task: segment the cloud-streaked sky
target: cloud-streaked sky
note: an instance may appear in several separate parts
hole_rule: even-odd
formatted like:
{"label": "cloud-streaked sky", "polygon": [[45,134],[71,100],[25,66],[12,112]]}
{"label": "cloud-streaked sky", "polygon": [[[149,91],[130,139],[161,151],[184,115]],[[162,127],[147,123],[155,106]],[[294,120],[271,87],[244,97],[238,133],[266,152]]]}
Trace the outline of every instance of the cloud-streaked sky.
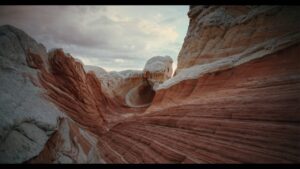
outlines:
{"label": "cloud-streaked sky", "polygon": [[154,56],[163,56],[168,55],[172,57],[176,66],[177,62],[177,56],[181,48],[188,26],[188,6],[177,6],[172,6],[0,6],[0,25],[9,24],[17,27],[23,30],[39,42],[44,44],[48,50],[54,48],[62,48],[76,58],[79,58],[85,65],[94,65],[99,66],[109,71],[115,70],[118,71],[128,69],[143,69],[144,65],[148,59]]}

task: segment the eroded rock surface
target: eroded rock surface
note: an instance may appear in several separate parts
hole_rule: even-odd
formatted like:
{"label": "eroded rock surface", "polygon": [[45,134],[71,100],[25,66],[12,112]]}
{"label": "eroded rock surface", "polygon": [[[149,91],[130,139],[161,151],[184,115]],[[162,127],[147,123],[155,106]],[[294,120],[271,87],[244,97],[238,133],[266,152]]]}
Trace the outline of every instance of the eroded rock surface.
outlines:
{"label": "eroded rock surface", "polygon": [[[15,28],[8,26],[1,27],[0,40],[1,50],[1,89],[1,129],[0,156],[1,162],[20,163],[184,163],[300,163],[300,59],[299,55],[300,51],[299,7],[275,6],[191,6],[189,13],[190,21],[189,28],[183,45],[178,57],[178,67],[174,77],[170,77],[172,70],[172,61],[167,57],[157,57],[147,62],[143,71],[108,72],[98,67],[85,66],[77,60],[59,48],[47,53],[44,48]],[[14,83],[17,87],[11,88]],[[154,63],[161,66],[153,66]]]}
{"label": "eroded rock surface", "polygon": [[[112,163],[264,163],[296,163],[300,161],[299,155],[299,137],[300,83],[299,71],[300,64],[298,55],[299,51],[299,34],[298,7],[236,7],[196,6],[191,9],[189,13],[191,19],[189,29],[178,60],[178,69],[175,76],[159,85],[152,103],[145,113],[133,119],[129,119],[114,127],[107,133],[100,137],[99,144],[107,162]],[[247,34],[248,30],[253,30],[253,34]],[[217,30],[224,29],[223,33]]]}
{"label": "eroded rock surface", "polygon": [[45,145],[45,147],[41,153],[37,156],[25,162],[28,163],[100,163],[105,162],[101,159],[97,145],[97,136],[90,132],[84,130],[75,123],[70,120],[66,118],[60,120],[57,132],[55,131]]}
{"label": "eroded rock surface", "polygon": [[[182,69],[201,64],[210,63],[214,61],[240,53],[261,43],[283,35],[299,33],[300,23],[298,19],[300,14],[298,11],[300,9],[299,6],[288,7],[284,6],[194,6],[188,13],[190,20],[189,28],[183,45],[178,57],[178,65],[177,74]],[[269,46],[272,48],[272,46],[276,47],[276,41],[271,41]]]}
{"label": "eroded rock surface", "polygon": [[146,63],[143,71],[146,77],[150,82],[155,83],[161,83],[168,79],[170,79],[172,76],[173,71],[172,66],[173,61],[171,57],[169,56],[157,56],[150,58]]}
{"label": "eroded rock surface", "polygon": [[[52,103],[41,97],[41,93],[45,90],[39,87],[40,85],[37,75],[37,70],[33,68],[37,66],[34,61],[26,60],[29,50],[39,55],[39,64],[47,55],[45,47],[37,42],[22,31],[11,26],[0,26],[0,83],[0,117],[1,121],[0,126],[0,163],[20,163],[29,159],[38,154],[44,147],[44,145],[51,134],[57,128],[57,119],[62,115],[58,108]],[[29,61],[29,66],[27,66],[27,61]]]}

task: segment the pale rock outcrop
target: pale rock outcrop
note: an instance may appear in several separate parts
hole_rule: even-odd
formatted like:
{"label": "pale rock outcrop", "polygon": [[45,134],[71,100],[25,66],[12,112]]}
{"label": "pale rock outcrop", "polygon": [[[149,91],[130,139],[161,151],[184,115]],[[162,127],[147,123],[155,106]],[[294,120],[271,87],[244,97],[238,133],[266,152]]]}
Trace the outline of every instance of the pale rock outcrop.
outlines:
{"label": "pale rock outcrop", "polygon": [[[38,154],[43,149],[44,145],[51,134],[57,128],[57,120],[62,114],[54,104],[46,100],[42,96],[44,89],[39,87],[40,85],[37,79],[37,74],[36,65],[28,59],[26,59],[29,51],[35,52],[41,56],[40,60],[45,60],[46,54],[47,56],[45,47],[37,42],[22,31],[11,26],[6,25],[0,27],[0,69],[1,73],[0,80],[0,117],[1,121],[0,126],[0,163],[20,163],[29,159]],[[29,62],[29,68],[27,65]]]}
{"label": "pale rock outcrop", "polygon": [[[97,86],[98,81],[93,73],[85,78],[80,62],[74,60],[69,54],[65,54],[59,49],[54,49],[47,53],[45,47],[34,40],[22,31],[12,26],[7,25],[0,27],[0,61],[1,74],[0,78],[1,82],[0,87],[0,117],[1,121],[0,128],[0,163],[16,163],[31,162],[62,163],[77,162],[81,163],[94,162],[101,162],[101,158],[97,156],[97,150],[94,146],[91,151],[83,150],[79,146],[86,146],[86,142],[75,142],[84,135],[91,135],[84,130],[89,126],[80,126],[80,120],[78,124],[67,122],[73,126],[77,126],[78,129],[70,130],[64,125],[70,118],[77,120],[72,114],[61,107],[62,101],[64,97],[68,100],[64,106],[71,105],[70,96],[66,95],[68,90],[77,102],[81,92],[76,93],[76,85],[72,87],[72,82],[79,85],[84,80],[88,79],[88,81]],[[51,153],[44,153],[48,144],[57,146],[51,148]],[[93,144],[91,143],[93,136],[83,139],[88,141],[90,145],[96,145],[96,140]],[[64,146],[71,144],[77,148],[68,151],[70,147]],[[49,88],[57,92],[56,95],[51,95]],[[62,91],[54,85],[58,83],[62,86]],[[56,102],[51,102],[49,98],[53,98]],[[96,123],[102,122],[95,118]],[[59,82],[61,76],[65,78]],[[72,159],[68,157],[77,156]],[[54,83],[49,85],[49,81]],[[85,109],[90,109],[87,105]],[[88,122],[87,118],[82,118]],[[73,154],[76,150],[76,155]],[[78,81],[71,81],[76,79]]]}
{"label": "pale rock outcrop", "polygon": [[60,122],[58,129],[52,136],[45,145],[43,151],[36,157],[31,159],[26,163],[100,163],[105,163],[101,157],[98,150],[97,145],[97,136],[88,131],[84,130],[80,127],[74,122],[66,118],[62,118]]}
{"label": "pale rock outcrop", "polygon": [[[156,56],[151,58],[146,62],[146,63],[143,70],[144,73],[148,73],[149,74],[146,78],[150,80],[151,81],[156,82],[156,81],[161,83],[162,82],[170,78],[171,78],[173,72],[172,65],[173,61],[171,57],[169,56]],[[155,74],[152,76],[150,75]]]}

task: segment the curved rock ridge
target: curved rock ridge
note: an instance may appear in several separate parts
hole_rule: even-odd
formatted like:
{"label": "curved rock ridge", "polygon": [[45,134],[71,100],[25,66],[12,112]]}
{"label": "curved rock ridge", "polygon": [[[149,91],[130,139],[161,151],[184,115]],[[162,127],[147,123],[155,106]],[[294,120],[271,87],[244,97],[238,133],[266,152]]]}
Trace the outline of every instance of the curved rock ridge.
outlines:
{"label": "curved rock ridge", "polygon": [[208,73],[211,73],[228,69],[250,61],[256,59],[266,56],[280,50],[296,44],[300,42],[300,30],[299,32],[295,32],[291,34],[287,34],[283,36],[274,38],[259,44],[247,49],[240,53],[230,56],[214,61],[210,63],[202,64],[195,65],[188,68],[183,69],[173,78],[166,81],[154,89],[158,90],[162,89],[167,88],[184,80],[192,79],[196,79]]}
{"label": "curved rock ridge", "polygon": [[[41,69],[39,76],[42,85],[47,91],[47,98],[53,102],[57,105],[73,119],[76,119],[76,122],[85,126],[86,127],[94,128],[95,132],[102,132],[106,129],[104,124],[106,119],[105,119],[103,114],[106,110],[106,106],[104,106],[108,101],[104,96],[101,91],[101,85],[96,78],[95,74],[91,73],[86,74],[81,63],[76,61],[73,57],[66,55],[61,49],[57,49],[50,52],[48,62],[49,62],[50,72]],[[78,111],[86,115],[83,117]],[[90,123],[95,120],[96,123]]]}
{"label": "curved rock ridge", "polygon": [[55,103],[59,107],[70,117],[84,128],[89,130],[96,134],[101,135],[109,130],[109,125],[125,117],[127,113],[142,113],[146,108],[134,108],[124,105],[124,99],[120,96],[108,96],[103,92],[102,85],[99,79],[93,71],[86,73],[81,63],[77,61],[71,56],[66,54],[60,48],[49,52],[49,72],[43,69],[39,72],[39,77],[41,84],[47,91],[46,96],[50,101]]}
{"label": "curved rock ridge", "polygon": [[207,74],[197,79],[186,80],[166,89],[159,90],[156,94],[151,106],[147,109],[146,113],[126,120],[110,129],[110,131],[100,136],[98,143],[101,155],[106,163],[296,163],[300,162],[300,136],[300,117],[299,113],[300,89],[300,60],[299,56],[300,48],[299,44],[255,60],[245,63],[227,70]]}

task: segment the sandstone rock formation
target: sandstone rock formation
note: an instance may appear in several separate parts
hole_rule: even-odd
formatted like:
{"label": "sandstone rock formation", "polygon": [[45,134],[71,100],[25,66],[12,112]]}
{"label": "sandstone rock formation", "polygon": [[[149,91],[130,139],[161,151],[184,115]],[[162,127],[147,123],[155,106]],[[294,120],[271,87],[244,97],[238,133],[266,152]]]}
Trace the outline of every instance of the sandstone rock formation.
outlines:
{"label": "sandstone rock formation", "polygon": [[[52,103],[40,97],[40,95],[44,90],[40,85],[37,75],[37,71],[31,67],[39,67],[40,60],[45,60],[47,55],[45,47],[31,38],[22,31],[10,26],[0,26],[0,69],[1,73],[0,78],[0,117],[1,121],[0,126],[0,163],[10,162],[11,163],[21,163],[38,154],[43,149],[45,144],[57,126],[57,120],[61,113],[57,107]],[[39,60],[35,60],[29,57],[27,59],[27,50],[30,50],[40,56]]]}
{"label": "sandstone rock formation", "polygon": [[97,145],[97,135],[92,135],[94,134],[84,130],[70,120],[66,118],[62,118],[59,123],[58,130],[53,133],[51,137],[47,142],[44,147],[43,151],[39,153],[39,155],[25,162],[27,163],[101,163],[105,162],[101,159]]}
{"label": "sandstone rock formation", "polygon": [[[178,68],[174,76],[170,78],[172,61],[167,57],[155,57],[147,62],[143,71],[107,72],[99,67],[85,66],[61,49],[56,49],[47,53],[44,47],[38,44],[23,32],[10,26],[4,26],[0,28],[1,89],[1,122],[0,162],[5,163],[169,163],[300,163],[300,157],[300,43],[299,7],[273,6],[191,6],[189,13],[190,22],[186,38],[178,57]],[[12,88],[13,83],[16,87]]]}
{"label": "sandstone rock formation", "polygon": [[276,48],[276,44],[279,40],[274,38],[282,36],[296,34],[299,30],[299,6],[292,7],[278,6],[195,6],[187,13],[190,19],[190,23],[184,43],[178,57],[177,73],[182,69],[201,64],[210,63],[214,61],[240,53],[244,52],[245,50],[267,41],[274,40],[269,43],[269,48]]}
{"label": "sandstone rock formation", "polygon": [[[106,132],[111,127],[123,119],[138,113],[144,112],[146,108],[152,100],[154,96],[154,91],[142,71],[132,71],[112,72],[108,73],[100,67],[83,66],[81,62],[73,57],[69,54],[64,53],[62,49],[54,49],[47,53],[45,47],[35,41],[22,31],[11,26],[1,26],[1,73],[1,120],[5,121],[1,125],[1,137],[0,152],[1,162],[19,163],[22,162],[56,162],[60,163],[77,162],[93,162],[93,156],[88,156],[89,151],[78,149],[78,147],[83,146],[76,138],[81,137],[82,133],[89,136],[89,132],[95,135],[100,135]],[[78,126],[76,130],[71,132],[68,126]],[[93,148],[93,153],[100,153]],[[41,152],[41,156],[35,157],[34,156]],[[128,104],[127,99],[135,105]],[[41,151],[45,146],[45,150]],[[71,124],[69,119],[72,119]],[[77,152],[75,155],[73,151]],[[48,138],[52,135],[51,139]]]}
{"label": "sandstone rock formation", "polygon": [[161,83],[165,81],[166,80],[171,78],[173,72],[172,65],[173,61],[171,57],[169,56],[161,57],[163,56],[155,56],[148,60],[146,63],[143,71],[147,79],[153,83]]}
{"label": "sandstone rock formation", "polygon": [[146,107],[150,105],[155,94],[154,89],[158,85],[166,80],[171,78],[173,72],[172,65],[173,61],[170,56],[156,56],[149,59],[146,63],[143,71],[135,70],[127,70],[119,72],[107,72],[103,69],[99,67],[90,65],[84,66],[85,72],[94,72],[101,83],[103,88],[103,92],[113,100],[120,100],[120,103],[130,107]]}

